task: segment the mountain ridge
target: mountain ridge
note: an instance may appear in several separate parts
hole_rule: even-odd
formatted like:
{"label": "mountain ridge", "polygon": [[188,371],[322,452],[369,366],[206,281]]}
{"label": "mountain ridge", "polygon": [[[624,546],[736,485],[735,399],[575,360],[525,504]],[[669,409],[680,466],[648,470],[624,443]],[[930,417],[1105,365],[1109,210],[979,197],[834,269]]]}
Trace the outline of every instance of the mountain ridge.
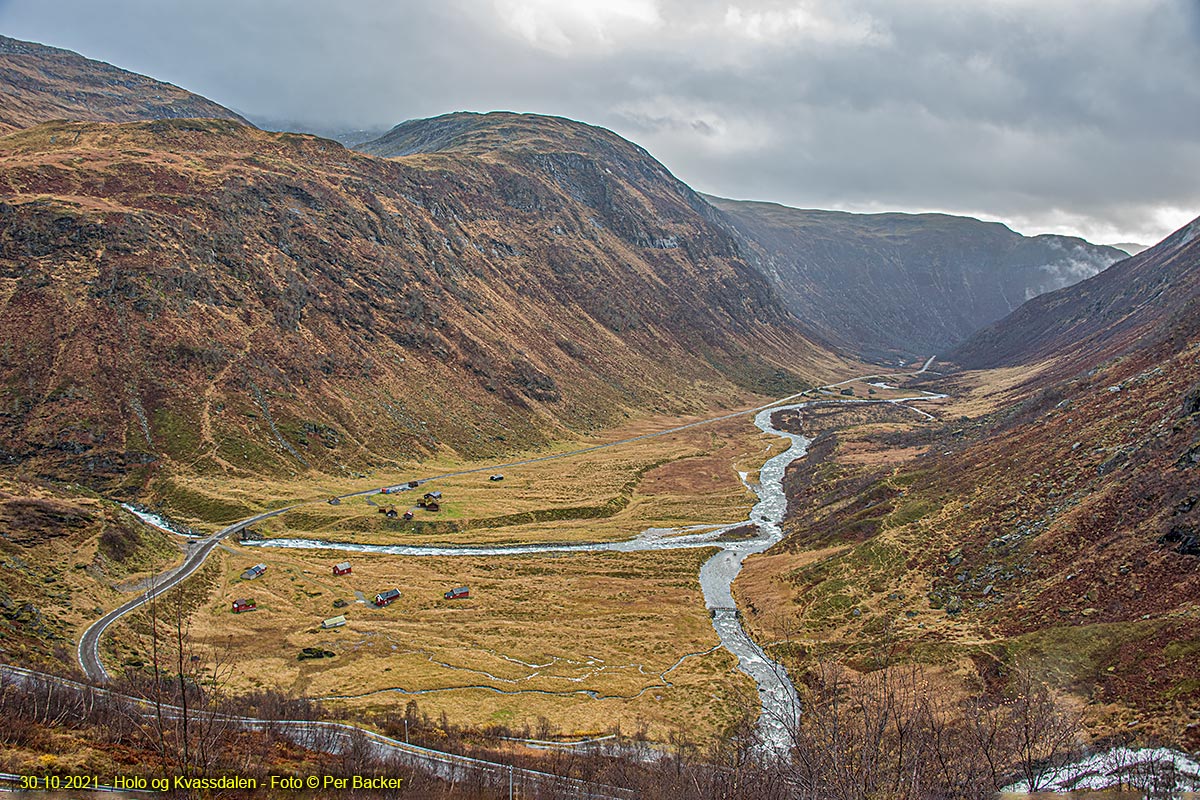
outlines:
{"label": "mountain ridge", "polygon": [[809,322],[825,339],[869,357],[890,361],[941,352],[1020,305],[1030,297],[1078,280],[1127,256],[1123,251],[1091,244],[1079,238],[1054,235],[1022,236],[1002,223],[938,213],[887,212],[872,214],[794,208],[772,203],[733,201],[706,195],[745,242],[761,271],[770,276],[794,313]]}
{"label": "mountain ridge", "polygon": [[122,122],[167,118],[230,118],[246,125],[252,124],[235,112],[208,99],[173,85],[99,61],[87,58],[73,51],[15,39],[0,35],[0,82],[6,89],[0,96],[0,134],[57,119],[71,119],[83,121]]}
{"label": "mountain ridge", "polygon": [[[5,356],[0,366],[10,405],[0,420],[0,447],[10,460],[117,482],[158,469],[163,450],[170,462],[206,469],[292,471],[347,462],[378,464],[384,452],[409,459],[446,445],[465,455],[488,455],[547,442],[549,436],[611,423],[633,409],[700,409],[706,402],[730,403],[742,392],[784,393],[837,359],[811,343],[764,278],[740,260],[733,238],[695,212],[666,177],[632,183],[578,159],[567,178],[536,167],[543,159],[483,159],[463,154],[427,154],[392,161],[356,154],[331,141],[292,134],[270,134],[222,120],[161,120],[119,125],[52,123],[5,136],[0,212],[6,223],[0,247]],[[53,364],[23,358],[30,349],[65,354]],[[624,164],[619,174],[655,173],[653,164]]]}
{"label": "mountain ridge", "polygon": [[1195,266],[1200,257],[1200,217],[1153,246],[1080,283],[1035,298],[1005,318],[980,331],[945,355],[948,360],[968,368],[988,368],[1025,364],[1055,356],[1067,364],[1100,363],[1132,348],[1142,347],[1160,337],[1172,334],[1173,326],[1186,328],[1197,321],[1189,315],[1200,294],[1200,277]]}

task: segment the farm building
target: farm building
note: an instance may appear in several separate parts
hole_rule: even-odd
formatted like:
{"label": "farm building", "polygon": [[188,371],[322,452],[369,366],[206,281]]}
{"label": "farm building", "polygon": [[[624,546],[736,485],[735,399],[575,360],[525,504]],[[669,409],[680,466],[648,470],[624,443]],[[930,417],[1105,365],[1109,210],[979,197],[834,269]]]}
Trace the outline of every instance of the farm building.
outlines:
{"label": "farm building", "polygon": [[469,587],[465,586],[459,586],[461,587],[456,587],[444,593],[444,599],[464,599],[469,597],[470,593]]}
{"label": "farm building", "polygon": [[427,493],[423,496],[425,500],[440,500],[442,497],[442,491],[432,491]]}
{"label": "farm building", "polygon": [[379,607],[384,607],[400,597],[400,591],[393,588],[375,596],[374,600],[374,604]]}
{"label": "farm building", "polygon": [[336,564],[333,567],[333,574],[336,576],[351,574],[352,570],[351,564],[347,561]]}
{"label": "farm building", "polygon": [[398,514],[397,510],[393,507],[388,507],[384,513],[387,518],[392,519],[397,518]]}
{"label": "farm building", "polygon": [[241,576],[243,580],[252,580],[257,578],[264,574],[267,568],[265,564],[260,563],[253,566],[244,571]]}
{"label": "farm building", "polygon": [[501,474],[494,474],[489,477],[489,481],[496,482],[504,480],[504,476]]}
{"label": "farm building", "polygon": [[256,604],[255,600],[239,599],[233,602],[232,607],[232,613],[241,613],[256,610]]}
{"label": "farm building", "polygon": [[440,504],[435,500],[429,500],[425,502],[424,508],[428,511],[432,512],[436,512],[440,511]]}
{"label": "farm building", "polygon": [[409,488],[417,488],[419,485],[419,481],[415,480],[411,480],[407,484]]}
{"label": "farm building", "polygon": [[346,617],[343,615],[333,617],[323,620],[320,626],[324,629],[328,629],[345,626],[347,622]]}

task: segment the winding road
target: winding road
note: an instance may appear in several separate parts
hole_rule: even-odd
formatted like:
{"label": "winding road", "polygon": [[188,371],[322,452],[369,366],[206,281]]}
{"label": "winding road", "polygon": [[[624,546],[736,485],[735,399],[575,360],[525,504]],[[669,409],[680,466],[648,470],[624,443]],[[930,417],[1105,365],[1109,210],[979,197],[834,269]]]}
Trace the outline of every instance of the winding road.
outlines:
{"label": "winding road", "polygon": [[[403,742],[366,728],[344,723],[326,721],[266,719],[218,714],[209,715],[191,710],[192,714],[206,717],[209,722],[222,722],[248,730],[278,730],[295,743],[310,750],[338,755],[357,747],[364,747],[381,762],[396,762],[421,768],[442,779],[453,782],[481,776],[486,783],[502,786],[507,782],[523,789],[546,789],[557,796],[596,800],[631,800],[637,795],[629,789],[559,775],[543,771],[446,752]],[[168,717],[182,713],[178,707],[167,704],[155,705],[149,700],[95,687],[55,675],[13,666],[0,664],[0,683],[8,683],[28,689],[53,686],[86,696],[99,696],[122,705],[130,716],[164,711]],[[608,736],[599,739],[568,745],[577,748],[592,746],[603,749]],[[20,776],[0,774],[0,778],[19,779]]]}
{"label": "winding road", "polygon": [[254,516],[237,522],[204,539],[189,541],[186,555],[182,564],[154,578],[152,587],[139,596],[114,609],[92,624],[81,636],[77,651],[78,661],[85,674],[92,682],[103,683],[109,679],[99,655],[99,643],[104,632],[113,622],[147,603],[181,583],[202,566],[211,552],[224,538],[252,524],[291,510],[297,506],[290,506]]}
{"label": "winding road", "polygon": [[[808,438],[775,429],[769,420],[776,411],[828,404],[894,404],[928,417],[926,413],[905,404],[912,401],[939,399],[944,396],[925,392],[919,395],[891,399],[829,398],[787,405],[804,394],[794,394],[753,409],[734,412],[612,442],[539,457],[445,473],[419,479],[419,483],[564,458],[657,437],[752,414],[759,429],[791,440],[791,447],[764,463],[757,486],[747,486],[760,497],[746,520],[696,534],[651,529],[630,540],[604,543],[554,543],[471,547],[377,546],[295,539],[275,539],[252,543],[258,546],[352,550],[411,556],[452,555],[516,555],[550,552],[639,551],[707,547],[721,548],[702,566],[699,580],[721,644],[738,658],[740,669],[756,681],[761,699],[760,736],[768,750],[784,751],[799,708],[796,693],[783,668],[768,658],[742,627],[730,588],[746,556],[766,550],[782,538],[782,520],[787,507],[781,480],[788,465],[807,452]],[[290,511],[306,503],[299,503],[237,521],[205,539],[191,542],[183,564],[157,577],[152,587],[140,596],[109,612],[90,626],[80,639],[78,654],[80,665],[90,680],[101,684],[109,679],[99,655],[99,642],[106,629],[115,621],[183,582],[204,564],[209,554],[224,538],[256,522]],[[722,534],[749,521],[757,525],[759,533],[754,538],[728,542],[719,541]],[[873,373],[817,388],[826,389],[881,376]],[[375,488],[340,496],[344,498],[376,494]],[[918,371],[898,374],[920,375],[934,362],[932,356]]]}

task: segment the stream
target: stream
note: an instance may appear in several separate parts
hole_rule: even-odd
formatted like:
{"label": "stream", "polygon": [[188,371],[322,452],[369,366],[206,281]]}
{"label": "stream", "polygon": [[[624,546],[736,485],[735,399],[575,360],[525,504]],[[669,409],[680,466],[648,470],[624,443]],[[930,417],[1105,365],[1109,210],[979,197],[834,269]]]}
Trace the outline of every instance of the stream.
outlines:
{"label": "stream", "polygon": [[[543,543],[472,546],[375,545],[293,538],[281,538],[242,542],[247,546],[334,550],[408,556],[509,556],[548,553],[594,552],[635,552],[720,547],[700,568],[699,578],[705,602],[722,646],[738,658],[738,668],[754,680],[759,690],[761,712],[757,726],[763,748],[772,753],[788,753],[799,710],[799,701],[794,687],[782,666],[771,660],[743,629],[731,588],[747,556],[765,551],[783,538],[782,522],[787,506],[782,482],[786,467],[806,454],[810,439],[775,429],[770,420],[776,412],[805,408],[810,402],[766,408],[757,413],[753,422],[761,431],[789,440],[788,449],[768,459],[761,469],[758,484],[745,483],[759,497],[746,520],[702,530],[650,528],[630,540],[595,543]],[[757,534],[751,538],[721,541],[725,534],[748,523],[757,526]]]}

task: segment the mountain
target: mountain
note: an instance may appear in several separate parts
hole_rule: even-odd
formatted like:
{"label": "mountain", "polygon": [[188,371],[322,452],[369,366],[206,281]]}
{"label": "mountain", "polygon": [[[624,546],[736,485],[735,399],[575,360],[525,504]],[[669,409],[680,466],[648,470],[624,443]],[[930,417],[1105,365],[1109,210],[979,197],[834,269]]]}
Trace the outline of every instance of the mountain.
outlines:
{"label": "mountain", "polygon": [[946,359],[971,369],[1031,363],[1051,358],[1069,366],[1093,365],[1133,349],[1145,347],[1166,336],[1189,336],[1200,323],[1196,314],[1200,283],[1200,218],[1154,246],[1077,285],[1037,297],[1006,318],[981,331],[946,355]]}
{"label": "mountain", "polygon": [[286,120],[253,115],[251,121],[254,125],[264,130],[282,132],[308,133],[323,138],[337,141],[349,148],[355,148],[389,133],[390,128],[362,128],[349,125],[322,125],[294,120]]}
{"label": "mountain", "polygon": [[1144,250],[1148,249],[1148,245],[1130,242],[1123,242],[1110,245],[1112,247],[1122,250],[1130,255],[1136,255]]}
{"label": "mountain", "polygon": [[236,113],[205,98],[163,82],[84,57],[71,51],[0,36],[0,83],[5,89],[0,95],[0,134],[57,119],[120,122],[166,118],[225,118],[249,124]]}
{"label": "mountain", "polygon": [[[391,159],[359,154],[317,137],[260,131],[231,120],[163,120],[128,124],[50,123],[4,136],[0,188],[0,459],[36,472],[129,491],[164,473],[289,474],[313,468],[342,472],[451,449],[466,457],[490,456],[618,422],[634,412],[687,413],[746,400],[749,393],[781,394],[841,362],[810,341],[764,277],[743,261],[735,237],[709,218],[714,212],[645,152],[609,132],[566,120],[501,114],[472,117],[472,143]],[[401,126],[405,136],[432,143],[448,127],[443,118]],[[386,152],[395,131],[367,148]]]}
{"label": "mountain", "polygon": [[968,686],[1003,694],[1015,673],[1032,674],[1073,699],[1094,742],[1158,741],[1193,751],[1200,746],[1200,686],[1194,669],[1200,631],[1200,361],[1200,219],[1147,250],[1073,286],[1037,297],[945,356],[969,369],[923,380],[922,387],[949,395],[937,421],[904,429],[899,415],[833,424],[816,410],[801,413],[800,429],[814,438],[809,458],[788,473],[789,534],[775,555],[747,565],[745,581],[754,588],[751,622],[763,642],[803,641],[805,632],[823,643],[795,667],[810,668],[815,657],[857,659],[881,650],[939,669],[949,662],[967,670],[949,692]]}
{"label": "mountain", "polygon": [[708,197],[747,242],[759,268],[770,277],[793,312],[830,341],[859,354],[884,361],[940,353],[1039,294],[1065,286],[1103,270],[1127,254],[1114,248],[1094,245],[1077,238],[1052,235],[1025,237],[1000,224],[941,214],[868,214],[796,209],[769,203],[737,201]]}

